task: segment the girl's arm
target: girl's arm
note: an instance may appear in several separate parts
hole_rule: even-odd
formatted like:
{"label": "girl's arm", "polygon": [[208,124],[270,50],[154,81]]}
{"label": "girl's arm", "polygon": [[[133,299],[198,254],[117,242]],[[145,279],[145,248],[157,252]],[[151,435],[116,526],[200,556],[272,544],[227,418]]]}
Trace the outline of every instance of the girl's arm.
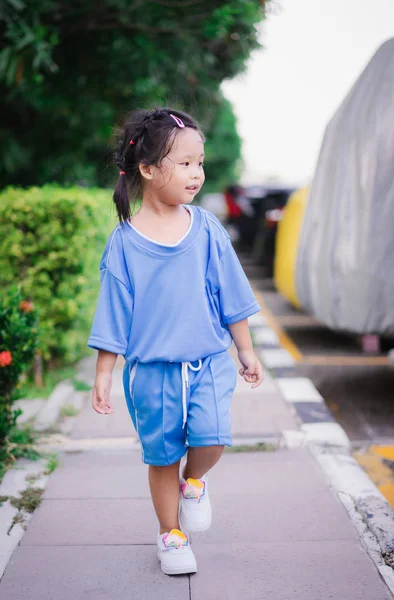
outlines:
{"label": "girl's arm", "polygon": [[248,320],[244,318],[244,320],[228,325],[231,334],[238,351],[238,357],[243,367],[239,371],[240,375],[243,376],[247,383],[252,383],[252,389],[257,387],[263,382],[263,369],[261,363],[257,358],[253,349],[253,345],[248,325]]}
{"label": "girl's arm", "polygon": [[110,402],[110,394],[112,383],[112,373],[118,355],[104,350],[98,350],[98,353],[96,367],[96,377],[92,395],[92,407],[100,414],[109,414],[113,413],[113,408]]}

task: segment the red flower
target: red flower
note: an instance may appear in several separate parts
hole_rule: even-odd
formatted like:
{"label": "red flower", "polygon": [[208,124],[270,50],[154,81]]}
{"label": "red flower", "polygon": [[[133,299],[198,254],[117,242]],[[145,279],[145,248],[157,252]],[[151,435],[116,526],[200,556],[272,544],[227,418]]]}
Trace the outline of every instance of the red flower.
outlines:
{"label": "red flower", "polygon": [[0,367],[5,367],[11,364],[12,364],[12,355],[10,351],[2,351],[4,352],[0,352]]}
{"label": "red flower", "polygon": [[19,305],[19,309],[23,312],[27,313],[32,311],[33,309],[33,305],[31,302],[24,300],[25,301],[21,301]]}

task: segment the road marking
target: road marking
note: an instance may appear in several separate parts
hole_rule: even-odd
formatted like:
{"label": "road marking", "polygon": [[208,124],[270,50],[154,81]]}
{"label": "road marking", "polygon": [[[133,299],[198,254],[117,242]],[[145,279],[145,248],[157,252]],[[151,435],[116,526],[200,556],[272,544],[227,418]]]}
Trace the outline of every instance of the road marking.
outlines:
{"label": "road marking", "polygon": [[263,299],[262,295],[258,292],[254,290],[255,295],[258,301],[261,306],[261,311],[263,314],[268,326],[277,334],[279,341],[280,345],[292,356],[294,360],[299,362],[303,360],[303,356],[299,349],[294,343],[287,335],[279,324],[277,320],[272,313],[266,306]]}
{"label": "road marking", "polygon": [[354,452],[353,455],[390,504],[390,505],[394,507],[394,471],[383,462],[383,457],[394,461],[394,446],[375,446],[371,446],[363,453]]}
{"label": "road marking", "polygon": [[370,449],[373,453],[378,455],[389,460],[394,461],[394,446],[389,445],[383,446],[377,446],[375,445],[370,447]]}

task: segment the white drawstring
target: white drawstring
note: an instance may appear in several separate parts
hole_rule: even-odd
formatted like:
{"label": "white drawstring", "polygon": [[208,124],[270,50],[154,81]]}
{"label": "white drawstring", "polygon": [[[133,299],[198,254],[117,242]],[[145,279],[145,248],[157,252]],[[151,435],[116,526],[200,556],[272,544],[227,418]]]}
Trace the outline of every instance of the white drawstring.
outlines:
{"label": "white drawstring", "polygon": [[194,367],[191,363],[186,361],[182,363],[182,396],[183,418],[183,422],[182,429],[184,429],[187,419],[187,406],[186,397],[187,393],[185,389],[189,387],[189,383],[188,368],[194,371],[199,371],[202,366],[202,362],[200,358],[198,367]]}

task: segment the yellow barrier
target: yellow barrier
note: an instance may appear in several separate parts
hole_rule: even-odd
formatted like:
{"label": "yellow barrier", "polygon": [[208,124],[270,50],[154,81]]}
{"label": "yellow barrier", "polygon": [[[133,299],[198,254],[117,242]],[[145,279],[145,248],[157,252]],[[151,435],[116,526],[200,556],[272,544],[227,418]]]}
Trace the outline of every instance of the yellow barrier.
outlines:
{"label": "yellow barrier", "polygon": [[296,307],[300,308],[300,303],[297,297],[295,282],[295,272],[297,252],[302,223],[308,197],[309,186],[293,193],[289,199],[284,211],[283,217],[279,224],[277,233],[274,269],[274,279],[276,287],[280,293]]}

